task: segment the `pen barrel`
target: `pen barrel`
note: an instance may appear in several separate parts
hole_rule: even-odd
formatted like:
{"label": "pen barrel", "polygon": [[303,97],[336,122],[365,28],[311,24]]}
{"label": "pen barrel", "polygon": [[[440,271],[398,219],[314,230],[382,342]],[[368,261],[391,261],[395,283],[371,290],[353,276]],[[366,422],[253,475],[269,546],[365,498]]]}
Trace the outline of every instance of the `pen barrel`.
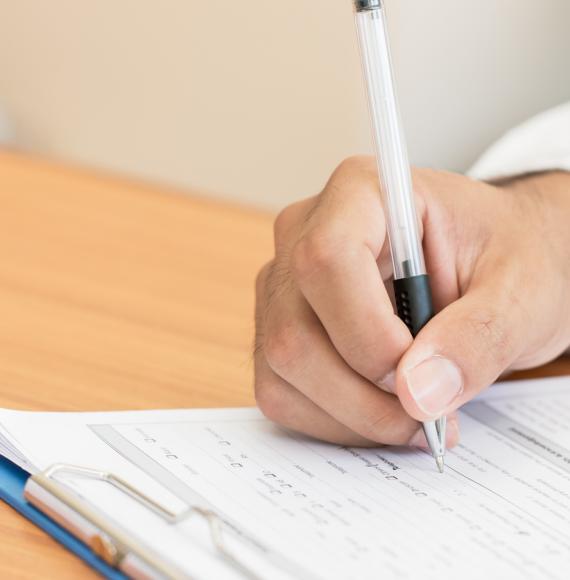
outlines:
{"label": "pen barrel", "polygon": [[426,274],[418,218],[416,213],[415,200],[405,138],[401,123],[391,62],[388,34],[385,17],[385,10],[381,2],[355,2],[355,17],[369,107],[378,170],[380,190],[385,217],[387,233],[390,245],[395,279]]}
{"label": "pen barrel", "polygon": [[393,284],[398,316],[406,325],[414,338],[434,315],[431,291],[429,283],[429,277],[426,275],[421,275],[408,278],[396,279]]}

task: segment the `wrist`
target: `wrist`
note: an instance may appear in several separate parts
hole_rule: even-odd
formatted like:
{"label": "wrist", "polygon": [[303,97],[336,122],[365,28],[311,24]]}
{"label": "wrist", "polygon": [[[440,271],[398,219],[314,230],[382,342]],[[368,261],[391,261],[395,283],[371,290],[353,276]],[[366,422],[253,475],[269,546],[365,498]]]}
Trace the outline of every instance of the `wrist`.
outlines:
{"label": "wrist", "polygon": [[516,205],[525,209],[541,235],[551,239],[563,254],[563,260],[568,261],[568,249],[570,245],[570,172],[554,171],[524,176],[500,185],[498,187],[508,193]]}
{"label": "wrist", "polygon": [[498,185],[499,188],[512,193],[516,195],[534,198],[538,201],[544,202],[564,212],[570,210],[570,172],[556,171],[539,173],[518,177]]}

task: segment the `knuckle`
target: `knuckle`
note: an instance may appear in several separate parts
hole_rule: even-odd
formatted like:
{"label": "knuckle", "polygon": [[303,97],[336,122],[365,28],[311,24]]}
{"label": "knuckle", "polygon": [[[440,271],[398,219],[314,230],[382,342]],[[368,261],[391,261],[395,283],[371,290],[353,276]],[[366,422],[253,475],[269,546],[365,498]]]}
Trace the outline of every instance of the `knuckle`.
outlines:
{"label": "knuckle", "polygon": [[271,369],[279,375],[285,378],[291,375],[291,372],[294,366],[298,367],[306,351],[305,346],[306,341],[302,333],[296,325],[288,324],[276,329],[267,335],[265,341],[264,348],[266,360]]}
{"label": "knuckle", "polygon": [[275,245],[279,245],[279,244],[286,234],[290,229],[292,224],[292,220],[293,206],[288,206],[279,212],[274,221],[273,229],[274,233]]}
{"label": "knuckle", "polygon": [[255,286],[256,294],[258,297],[262,294],[266,284],[269,272],[270,272],[272,267],[273,261],[270,261],[263,266],[258,273],[255,280]]}
{"label": "knuckle", "polygon": [[294,247],[291,261],[291,265],[295,278],[300,279],[305,279],[311,276],[314,272],[331,269],[337,263],[339,254],[339,248],[342,243],[342,239],[332,228],[323,226],[315,228],[300,239]]}
{"label": "knuckle", "polygon": [[356,171],[360,171],[364,169],[369,169],[373,159],[371,156],[359,155],[354,155],[346,158],[339,164],[335,172],[336,173],[347,173],[351,174]]}
{"label": "knuckle", "polygon": [[255,394],[257,405],[265,417],[272,421],[279,423],[283,422],[283,419],[287,406],[284,400],[284,394],[280,388],[275,385],[267,384],[269,385],[257,386]]}

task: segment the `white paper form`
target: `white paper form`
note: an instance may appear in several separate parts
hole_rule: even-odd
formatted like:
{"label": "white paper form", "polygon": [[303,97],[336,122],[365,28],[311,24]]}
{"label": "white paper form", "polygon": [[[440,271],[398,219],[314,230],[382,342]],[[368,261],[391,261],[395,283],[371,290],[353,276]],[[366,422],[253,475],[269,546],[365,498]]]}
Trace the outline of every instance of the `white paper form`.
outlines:
{"label": "white paper form", "polygon": [[[108,468],[172,505],[184,502],[210,507],[227,521],[232,550],[267,578],[315,578],[446,579],[460,575],[467,578],[567,578],[570,567],[570,378],[494,387],[488,395],[465,407],[461,415],[463,442],[448,454],[445,475],[434,470],[431,456],[419,451],[386,448],[365,450],[328,445],[286,432],[268,422],[255,410],[206,410],[73,414],[44,414],[0,412],[3,433],[39,469],[59,461]],[[73,486],[139,537],[200,578],[239,578],[210,551],[206,532],[196,522],[173,529],[99,484],[76,482]]]}

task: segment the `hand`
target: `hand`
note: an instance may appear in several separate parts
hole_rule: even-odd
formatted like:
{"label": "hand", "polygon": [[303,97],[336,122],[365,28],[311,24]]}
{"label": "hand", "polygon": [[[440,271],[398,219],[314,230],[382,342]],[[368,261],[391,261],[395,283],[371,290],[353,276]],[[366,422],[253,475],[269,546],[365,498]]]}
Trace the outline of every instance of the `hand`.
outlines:
{"label": "hand", "polygon": [[388,444],[426,445],[418,421],[449,415],[447,446],[456,445],[459,435],[454,411],[488,386],[507,370],[537,366],[559,356],[570,344],[570,174],[558,173],[536,175],[497,187],[454,174],[428,170],[414,170],[413,177],[426,260],[437,314],[414,340],[394,312],[390,297],[391,261],[373,158],[353,158],[341,163],[320,195],[287,207],[275,222],[275,257],[260,273],[257,281],[255,379],[257,403],[266,416],[289,428],[335,443],[351,445]]}

